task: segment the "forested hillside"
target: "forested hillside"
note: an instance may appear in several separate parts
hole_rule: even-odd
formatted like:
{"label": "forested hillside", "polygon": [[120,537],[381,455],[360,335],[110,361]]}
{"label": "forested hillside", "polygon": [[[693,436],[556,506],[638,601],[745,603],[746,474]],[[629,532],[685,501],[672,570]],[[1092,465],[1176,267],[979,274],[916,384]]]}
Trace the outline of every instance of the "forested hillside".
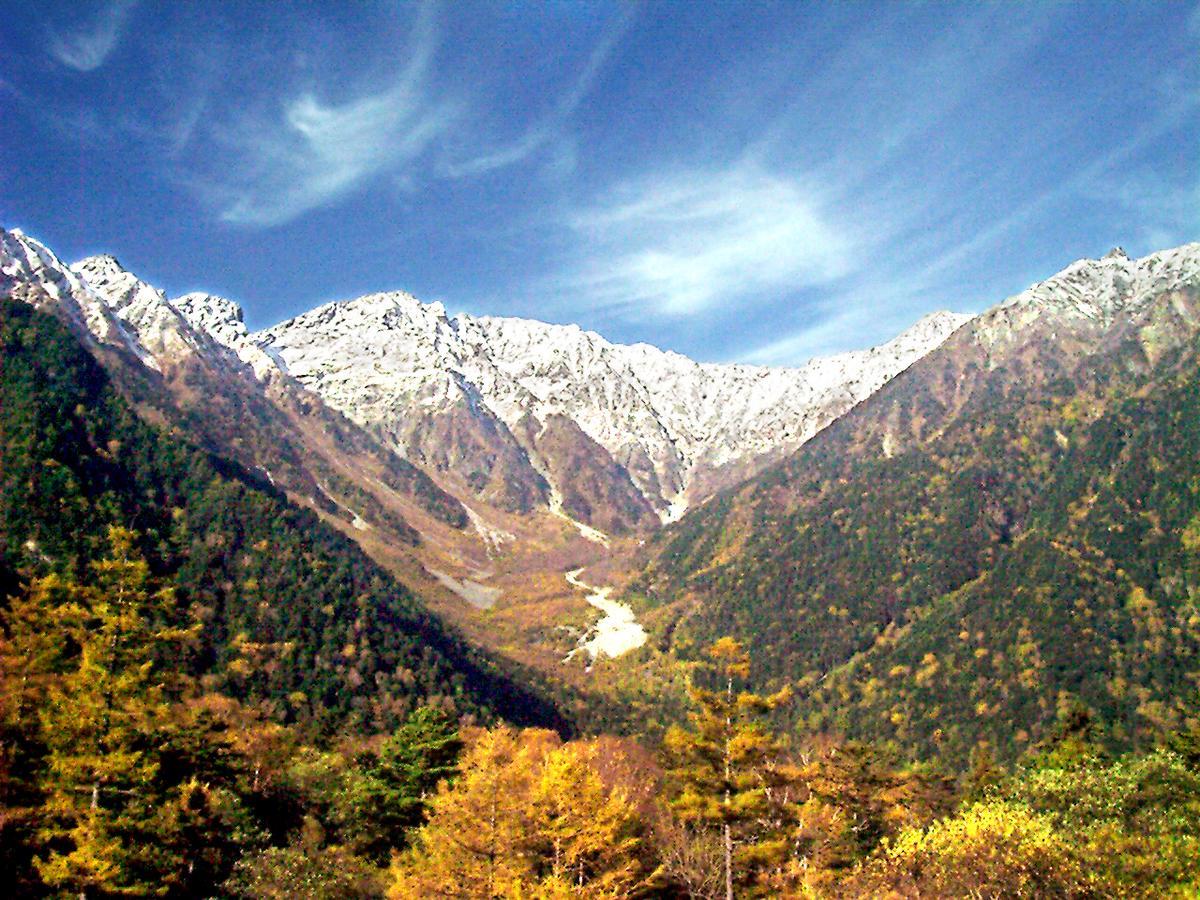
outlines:
{"label": "forested hillside", "polygon": [[724,633],[754,641],[755,677],[764,684],[794,683],[802,694],[791,715],[806,728],[896,742],[909,753],[938,753],[960,760],[981,740],[1010,758],[1045,732],[1063,706],[1082,705],[1109,724],[1108,740],[1125,747],[1196,717],[1200,672],[1200,585],[1195,534],[1200,524],[1197,335],[1197,289],[1194,279],[1176,289],[1157,289],[1099,317],[1074,316],[1033,304],[1000,307],[972,323],[784,463],[667,529],[634,589],[667,609],[661,643],[683,655]]}
{"label": "forested hillside", "polygon": [[352,727],[369,730],[388,729],[419,704],[428,703],[488,720],[498,715],[519,723],[565,726],[554,706],[523,678],[452,633],[350,541],[239,467],[191,446],[182,436],[143,423],[112,385],[104,371],[56,320],[17,301],[3,301],[0,319],[0,590],[11,596],[26,579],[52,571],[86,581],[89,561],[103,555],[110,525],[131,529],[155,576],[170,579],[178,604],[203,624],[194,672],[236,697],[268,701],[283,719],[307,723],[317,730]]}

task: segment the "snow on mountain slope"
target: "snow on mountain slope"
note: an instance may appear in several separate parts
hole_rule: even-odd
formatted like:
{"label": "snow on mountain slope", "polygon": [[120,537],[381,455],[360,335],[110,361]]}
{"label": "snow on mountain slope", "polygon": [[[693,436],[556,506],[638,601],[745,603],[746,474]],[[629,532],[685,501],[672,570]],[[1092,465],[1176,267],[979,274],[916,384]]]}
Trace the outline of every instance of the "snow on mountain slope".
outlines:
{"label": "snow on mountain slope", "polygon": [[1036,306],[1095,320],[1107,325],[1119,311],[1151,302],[1156,295],[1195,280],[1200,274],[1200,243],[1189,243],[1173,249],[1160,251],[1139,259],[1130,259],[1122,248],[1115,248],[1099,260],[1080,259],[1050,278],[1005,301],[1001,307]]}
{"label": "snow on mountain slope", "polygon": [[[563,491],[565,478],[528,437],[530,417],[543,429],[547,422],[567,419],[608,455],[660,517],[670,520],[711,493],[752,474],[789,453],[948,338],[971,317],[945,312],[931,314],[891,341],[878,347],[813,360],[797,369],[701,363],[646,345],[620,346],[579,328],[511,318],[447,316],[441,304],[424,305],[408,294],[379,294],[343,303],[334,303],[251,337],[299,379],[353,419],[388,433],[402,451],[429,458],[414,442],[436,430],[431,423],[451,409],[485,421],[499,435],[498,422],[515,437],[520,451],[511,461],[512,471],[534,471],[549,487],[535,492],[542,503]],[[1200,245],[1192,244],[1132,260],[1119,249],[1098,260],[1084,259],[983,314],[972,327],[973,341],[1019,340],[1024,324],[1047,319],[1104,330],[1121,310],[1156,292],[1195,278],[1200,268]]]}
{"label": "snow on mountain slope", "polygon": [[[405,292],[384,292],[326,305],[257,334],[248,333],[235,302],[198,292],[172,300],[123,269],[113,257],[93,257],[68,268],[51,251],[19,232],[0,230],[0,290],[43,304],[56,303],[69,320],[102,342],[122,346],[159,371],[186,358],[212,369],[248,366],[256,380],[292,396],[306,390],[382,438],[404,457],[445,474],[460,495],[473,494],[506,510],[523,513],[548,506],[604,532],[617,533],[671,519],[717,490],[741,480],[783,457],[943,342],[970,317],[936,312],[880,347],[813,360],[797,369],[701,363],[647,345],[619,346],[580,328],[512,318],[448,316],[440,303],[424,304]],[[1102,331],[1139,299],[1195,279],[1200,271],[1200,243],[1131,260],[1119,249],[1098,260],[1081,260],[974,319],[966,340],[995,348],[1019,339],[1033,323],[1059,323],[1065,349],[1079,330]]]}
{"label": "snow on mountain slope", "polygon": [[123,345],[153,369],[199,364],[212,374],[247,365],[259,381],[299,383],[354,421],[382,435],[402,455],[458,479],[465,490],[505,509],[522,513],[548,505],[600,531],[619,533],[674,517],[696,501],[789,452],[938,343],[963,320],[950,314],[936,314],[881,348],[818,360],[798,369],[703,364],[645,345],[619,346],[578,328],[510,318],[448,317],[440,304],[424,304],[404,292],[382,293],[324,306],[259,334],[247,334],[239,306],[223,298],[196,292],[173,300],[124,269],[112,256],[96,256],[67,267],[48,250],[18,232],[3,232],[5,280],[27,292],[31,283],[100,340]]}
{"label": "snow on mountain slope", "polygon": [[243,312],[241,306],[229,299],[201,292],[193,292],[170,300],[171,305],[180,312],[192,327],[208,335],[219,344],[230,350],[251,368],[257,378],[266,381],[274,379],[282,372],[282,368],[274,358],[251,340],[243,319]]}
{"label": "snow on mountain slope", "polygon": [[1004,344],[1020,339],[1025,330],[1050,318],[1072,328],[1099,331],[1107,330],[1121,313],[1134,313],[1163,293],[1175,290],[1200,278],[1200,241],[1153,253],[1139,259],[1130,259],[1122,248],[1115,248],[1100,259],[1080,259],[1058,273],[1009,298],[978,317],[973,328],[974,339],[982,345]]}
{"label": "snow on mountain slope", "polygon": [[162,292],[125,270],[113,256],[104,255],[87,258],[72,265],[70,270],[85,281],[107,304],[141,345],[154,359],[157,368],[164,362],[177,360],[185,355],[199,353],[213,344],[206,332],[194,330],[184,317],[169,303]]}
{"label": "snow on mountain slope", "polygon": [[239,308],[229,300],[196,293],[171,301],[158,289],[136,277],[111,256],[90,257],[69,267],[43,245],[18,232],[0,231],[0,294],[28,302],[64,319],[89,347],[115,346],[129,353],[97,353],[101,361],[156,419],[184,414],[188,438],[238,463],[340,523],[358,528],[370,527],[404,545],[415,546],[421,538],[408,519],[415,516],[428,529],[464,529],[468,523],[465,510],[416,467],[398,456],[281,370],[269,355],[248,339]]}
{"label": "snow on mountain slope", "polygon": [[10,231],[0,228],[0,296],[18,298],[36,307],[57,309],[80,338],[120,348],[132,353],[146,365],[157,369],[156,361],[124,326],[101,295],[45,246],[16,229]]}
{"label": "snow on mountain slope", "polygon": [[[661,518],[671,518],[696,501],[795,448],[943,340],[968,317],[941,312],[928,317],[895,340],[875,349],[815,360],[797,369],[699,363],[646,345],[620,346],[579,328],[511,318],[447,316],[441,304],[423,304],[408,294],[388,293],[327,305],[252,337],[292,375],[356,421],[386,433],[402,452],[429,460],[429,449],[420,443],[440,416],[466,411],[499,439],[506,432],[516,440],[515,469],[530,469],[539,479],[555,467],[530,436],[529,419],[537,423],[534,436],[555,418],[566,418],[606,453]],[[565,493],[566,485],[554,481],[548,488]]]}
{"label": "snow on mountain slope", "polygon": [[175,364],[188,357],[201,358],[217,370],[228,371],[245,363],[259,381],[270,381],[278,376],[279,368],[273,359],[250,340],[242,319],[242,310],[234,301],[198,292],[169,300],[164,293],[127,270],[111,255],[88,257],[71,265],[71,272],[85,282],[123,324],[130,335],[150,358],[155,369]]}

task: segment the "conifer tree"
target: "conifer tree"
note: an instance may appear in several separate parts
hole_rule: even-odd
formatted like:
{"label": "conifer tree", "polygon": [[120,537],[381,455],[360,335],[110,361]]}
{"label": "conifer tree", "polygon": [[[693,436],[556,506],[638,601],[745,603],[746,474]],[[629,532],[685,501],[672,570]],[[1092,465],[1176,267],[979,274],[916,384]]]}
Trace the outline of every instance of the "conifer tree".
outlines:
{"label": "conifer tree", "polygon": [[603,783],[596,769],[596,747],[586,744],[567,744],[550,752],[542,763],[530,798],[531,846],[545,870],[539,886],[543,893],[552,896],[611,897],[626,896],[641,874],[638,826],[627,796],[620,790],[610,790]]}
{"label": "conifer tree", "polygon": [[430,822],[417,833],[412,850],[394,860],[389,897],[474,897],[615,898],[629,896],[646,883],[641,821],[625,790],[601,779],[595,744],[562,744],[554,733],[530,729],[519,733],[504,727],[481,734],[463,759],[461,775],[452,785],[444,781],[433,801]]}
{"label": "conifer tree", "polygon": [[388,897],[465,895],[491,898],[504,896],[520,881],[528,863],[517,852],[530,828],[518,799],[530,795],[535,760],[546,746],[557,746],[557,736],[547,732],[526,732],[523,736],[508,728],[499,728],[481,734],[463,759],[461,774],[453,786],[443,785],[434,801],[430,823],[417,834],[413,849],[393,866],[393,884]]}
{"label": "conifer tree", "polygon": [[[190,635],[190,631],[166,626],[174,603],[170,590],[152,587],[146,562],[134,553],[132,532],[115,527],[109,532],[110,556],[94,564],[95,585],[65,585],[66,601],[53,609],[27,610],[29,623],[40,620],[59,624],[58,638],[78,647],[78,654],[61,675],[49,681],[40,715],[41,737],[48,755],[42,787],[46,797],[41,838],[50,851],[35,864],[47,885],[85,897],[90,893],[129,893],[160,885],[162,871],[170,871],[179,860],[161,858],[163,842],[154,825],[164,806],[156,780],[162,733],[170,717],[170,696],[180,685],[157,670],[155,661]],[[31,602],[54,600],[57,591],[43,582],[30,592]],[[29,666],[34,673],[47,664],[44,657]],[[21,636],[31,647],[37,644],[30,636]]]}
{"label": "conifer tree", "polygon": [[455,774],[462,744],[456,725],[446,713],[429,707],[421,707],[414,711],[363,768],[350,773],[339,798],[339,817],[354,849],[385,864],[390,850],[403,848],[407,842],[407,832],[423,823],[428,803],[439,782]]}
{"label": "conifer tree", "polygon": [[83,609],[71,599],[74,585],[56,574],[34,581],[27,591],[10,598],[3,612],[0,636],[0,892],[21,895],[32,890],[36,830],[42,801],[40,773],[45,755],[39,720],[52,681],[61,676],[70,660],[70,641],[64,639],[64,628],[77,619]]}
{"label": "conifer tree", "polygon": [[727,637],[719,640],[708,650],[710,678],[716,681],[715,689],[693,683],[689,692],[696,709],[690,715],[691,729],[671,728],[664,740],[669,773],[678,788],[673,803],[677,816],[687,824],[718,831],[722,846],[722,870],[725,898],[733,898],[735,885],[753,886],[759,874],[782,861],[788,849],[789,783],[795,773],[784,762],[781,744],[766,726],[766,714],[789,697],[786,689],[770,697],[739,690],[737,686],[749,676],[749,656],[739,642]]}

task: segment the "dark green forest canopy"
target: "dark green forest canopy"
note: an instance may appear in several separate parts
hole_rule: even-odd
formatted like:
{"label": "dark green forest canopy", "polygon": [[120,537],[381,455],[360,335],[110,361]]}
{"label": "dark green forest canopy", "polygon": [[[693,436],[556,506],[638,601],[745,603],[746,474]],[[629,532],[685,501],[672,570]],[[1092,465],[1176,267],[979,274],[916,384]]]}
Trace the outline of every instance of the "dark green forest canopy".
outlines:
{"label": "dark green forest canopy", "polygon": [[568,727],[555,704],[541,692],[534,677],[475,648],[425,610],[419,601],[348,539],[240,467],[193,447],[177,432],[149,425],[138,417],[97,362],[57,320],[22,303],[0,300],[0,593],[9,597],[30,577],[54,570],[87,579],[88,561],[101,557],[110,524],[134,529],[155,575],[175,585],[178,602],[203,621],[202,644],[194,665],[216,680],[214,686],[235,696],[272,701],[281,715],[323,731],[331,728],[390,729],[417,705],[428,703],[488,721],[501,717],[519,724]]}
{"label": "dark green forest canopy", "polygon": [[[666,531],[637,590],[654,601],[685,603],[670,637],[672,650],[684,656],[722,635],[733,634],[753,646],[755,677],[764,686],[792,683],[801,688],[788,716],[803,730],[895,742],[910,755],[940,755],[960,763],[979,740],[1011,759],[1046,732],[1064,706],[1080,703],[1108,725],[1107,740],[1115,747],[1137,746],[1195,719],[1200,708],[1200,385],[1194,319],[1186,318],[1169,346],[1148,346],[1145,326],[1089,355],[1072,357],[1048,339],[1028,349],[1022,367],[991,367],[932,355],[765,475],[725,494]],[[897,422],[911,423],[896,449],[883,449]],[[1196,307],[1195,290],[1171,299],[1177,310]]]}

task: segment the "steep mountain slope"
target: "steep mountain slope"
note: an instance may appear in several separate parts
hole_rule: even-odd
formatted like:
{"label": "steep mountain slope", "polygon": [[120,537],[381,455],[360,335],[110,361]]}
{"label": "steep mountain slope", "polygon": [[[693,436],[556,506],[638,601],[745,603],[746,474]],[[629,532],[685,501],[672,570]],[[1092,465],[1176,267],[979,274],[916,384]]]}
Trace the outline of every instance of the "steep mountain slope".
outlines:
{"label": "steep mountain slope", "polygon": [[[254,466],[299,499],[347,523],[364,522],[387,529],[402,542],[415,543],[420,537],[395,507],[406,502],[446,524],[460,529],[468,523],[461,505],[431,482],[425,474],[389,451],[281,372],[269,357],[248,340],[238,306],[222,298],[194,293],[172,303],[164,294],[127,271],[110,255],[83,260],[71,268],[113,311],[162,373],[167,387],[209,446],[231,453],[247,466]],[[374,477],[374,486],[383,487],[383,502],[362,475],[362,469]]]}
{"label": "steep mountain slope", "polygon": [[1084,260],[981,315],[781,464],[690,514],[656,540],[637,588],[660,605],[661,635],[681,652],[724,632],[749,639],[760,679],[799,682],[805,694],[794,710],[808,725],[897,740],[911,749],[963,754],[980,738],[1001,739],[1001,712],[1031,741],[1053,720],[1058,703],[1077,698],[1111,720],[1122,741],[1196,713],[1198,581],[1185,536],[1200,508],[1200,477],[1194,421],[1200,325],[1200,245],[1194,244],[1133,261],[1118,250],[1101,260]]}
{"label": "steep mountain slope", "polygon": [[136,397],[145,415],[174,424],[209,449],[238,461],[348,530],[377,529],[389,544],[418,544],[421,530],[442,537],[447,530],[466,528],[469,518],[459,502],[436,486],[423,472],[383,447],[379,442],[277,369],[268,356],[246,339],[238,308],[227,300],[192,294],[176,303],[126,270],[112,257],[93,257],[69,269],[51,251],[21,233],[0,231],[0,296],[12,296],[61,313],[81,338],[100,353],[129,396]]}
{"label": "steep mountain slope", "polygon": [[[716,488],[740,479],[796,447],[947,337],[966,318],[947,313],[932,315],[889,344],[869,351],[816,360],[799,370],[702,364],[645,345],[619,346],[578,328],[516,319],[447,316],[441,304],[423,304],[406,294],[390,293],[330,304],[253,336],[289,373],[353,419],[386,435],[402,453],[442,471],[460,469],[478,494],[517,511],[560,500],[573,515],[596,526],[595,512],[605,510],[610,530],[623,531],[655,524],[654,517],[672,518]],[[555,432],[554,453],[538,442],[548,428]],[[603,485],[602,494],[585,496],[579,485]]]}
{"label": "steep mountain slope", "polygon": [[197,449],[179,436],[143,423],[89,352],[56,319],[21,302],[0,299],[0,588],[7,596],[20,579],[43,572],[68,570],[86,577],[85,561],[99,557],[108,525],[133,526],[156,572],[175,584],[178,603],[194,612],[204,624],[195,666],[232,695],[269,702],[279,714],[324,728],[351,722],[370,729],[388,728],[418,703],[431,702],[465,714],[564,725],[553,704],[528,685],[533,680],[473,647],[443,625],[353,543],[237,466]]}
{"label": "steep mountain slope", "polygon": [[[92,257],[67,270],[47,249],[18,232],[4,232],[4,255],[12,289],[76,305],[75,319],[103,341],[121,346],[157,372],[201,439],[276,480],[295,497],[350,525],[364,520],[411,544],[422,529],[408,526],[404,499],[460,529],[468,514],[409,461],[424,467],[460,497],[523,515],[547,508],[613,534],[650,529],[681,514],[689,505],[779,459],[945,339],[966,317],[935,313],[883,347],[813,361],[798,370],[702,364],[644,345],[618,347],[587,331],[517,319],[447,317],[440,304],[422,304],[407,294],[379,294],[325,306],[260,334],[248,335],[236,303],[197,292],[171,301],[108,256]],[[389,473],[403,472],[401,487],[376,477],[401,498],[380,495],[354,472],[366,456]],[[374,438],[333,412],[369,429]]]}

